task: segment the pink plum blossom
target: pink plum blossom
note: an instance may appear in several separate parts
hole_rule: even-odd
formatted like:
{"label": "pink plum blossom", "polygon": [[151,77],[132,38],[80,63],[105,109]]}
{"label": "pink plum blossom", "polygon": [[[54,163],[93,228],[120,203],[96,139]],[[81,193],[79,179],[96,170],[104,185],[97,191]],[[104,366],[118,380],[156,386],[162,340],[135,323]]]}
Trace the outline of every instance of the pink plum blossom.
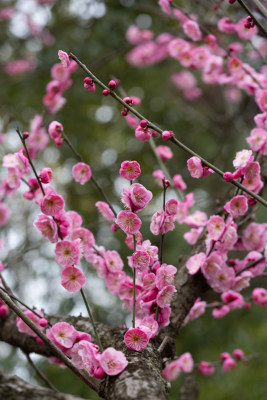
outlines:
{"label": "pink plum blossom", "polygon": [[230,201],[226,203],[224,207],[225,211],[229,212],[232,218],[236,218],[243,215],[247,212],[248,208],[248,201],[246,197],[242,195],[238,195],[234,197],[230,200]]}
{"label": "pink plum blossom", "polygon": [[214,215],[210,217],[207,225],[207,229],[212,240],[219,240],[223,233],[225,229],[225,224],[224,220],[221,216],[217,215]]}
{"label": "pink plum blossom", "polygon": [[40,172],[39,176],[42,183],[46,184],[51,182],[53,178],[53,173],[51,169],[52,168],[43,168]]}
{"label": "pink plum blossom", "polygon": [[85,283],[86,280],[84,275],[80,269],[76,267],[72,266],[68,267],[65,267],[61,272],[61,285],[69,292],[77,292],[82,288]]}
{"label": "pink plum blossom", "polygon": [[84,88],[91,92],[94,92],[96,90],[95,83],[90,77],[86,77],[84,80]]}
{"label": "pink plum blossom", "polygon": [[207,301],[201,301],[199,297],[195,302],[191,309],[190,310],[188,315],[188,319],[193,320],[197,318],[198,318],[205,313],[207,303],[205,302]]}
{"label": "pink plum blossom", "polygon": [[139,163],[136,161],[125,161],[121,163],[121,167],[119,171],[121,177],[130,181],[132,181],[140,176],[141,170]]}
{"label": "pink plum blossom", "polygon": [[124,210],[126,211],[120,211],[117,216],[116,222],[119,227],[127,234],[137,234],[140,228],[142,223],[140,219],[137,215],[130,211]]}
{"label": "pink plum blossom", "polygon": [[86,370],[90,376],[94,376],[96,371],[99,366],[98,355],[98,346],[94,345],[94,344],[87,340],[81,340],[75,344],[71,349],[70,353],[72,361],[77,368]]}
{"label": "pink plum blossom", "polygon": [[193,372],[192,371],[194,366],[194,362],[192,357],[190,353],[188,351],[180,356],[178,360],[179,362],[180,367],[182,372],[187,373]]}
{"label": "pink plum blossom", "polygon": [[55,251],[56,259],[57,262],[60,266],[65,267],[71,266],[71,265],[80,263],[80,255],[79,240],[76,240],[72,242],[63,240],[63,241],[57,243]]}
{"label": "pink plum blossom", "polygon": [[111,347],[109,347],[103,352],[99,358],[99,361],[100,365],[106,374],[112,376],[117,375],[123,371],[127,366],[128,362],[124,354],[120,351],[118,351]]}
{"label": "pink plum blossom", "polygon": [[244,230],[242,234],[242,243],[246,250],[250,250],[261,251],[263,250],[267,239],[267,224],[265,223],[261,224],[252,222],[254,223],[249,224]]}
{"label": "pink plum blossom", "polygon": [[267,305],[267,290],[264,288],[255,288],[252,293],[252,300],[256,303],[262,306],[266,307]]}
{"label": "pink plum blossom", "polygon": [[53,121],[49,124],[48,131],[48,132],[51,138],[55,140],[56,139],[60,138],[62,134],[63,130],[63,125],[57,121]]}
{"label": "pink plum blossom", "polygon": [[192,256],[187,260],[186,264],[189,274],[195,274],[199,271],[206,259],[206,255],[204,253],[200,252]]}
{"label": "pink plum blossom", "polygon": [[231,357],[228,357],[223,360],[223,364],[222,368],[223,372],[226,372],[236,367],[236,365],[237,365],[235,360],[230,356]]}
{"label": "pink plum blossom", "polygon": [[115,273],[122,271],[123,267],[123,262],[118,252],[114,250],[112,251],[106,251],[104,254],[104,259],[106,263],[107,268],[110,272]]}
{"label": "pink plum blossom", "polygon": [[203,228],[199,227],[201,228],[194,229],[196,228],[192,228],[189,232],[187,232],[183,235],[185,240],[190,244],[193,245],[195,244],[203,231]]}
{"label": "pink plum blossom", "polygon": [[148,190],[142,185],[138,183],[135,183],[130,186],[130,188],[124,188],[122,194],[121,198],[124,205],[129,208],[134,212],[138,212],[144,209],[148,204],[152,198],[152,192]]}
{"label": "pink plum blossom", "polygon": [[158,289],[160,290],[165,287],[169,285],[173,282],[174,278],[175,273],[176,275],[177,269],[176,267],[172,265],[163,264],[157,269],[156,274],[156,284]]}
{"label": "pink plum blossom", "polygon": [[178,201],[175,199],[171,199],[167,201],[165,205],[165,210],[168,215],[175,215],[177,214],[178,206]]}
{"label": "pink plum blossom", "polygon": [[98,209],[98,210],[104,218],[110,221],[113,221],[115,217],[115,216],[109,205],[105,202],[101,201],[97,201],[95,205]]}
{"label": "pink plum blossom", "polygon": [[83,185],[88,182],[91,178],[92,175],[90,166],[85,163],[81,162],[75,164],[72,169],[72,173],[75,181]]}
{"label": "pink plum blossom", "polygon": [[[20,317],[16,317],[16,322],[19,332],[24,333],[32,337],[37,337],[37,334],[23,321]],[[42,317],[41,318],[36,315],[36,314],[29,310],[25,310],[24,313],[41,331],[42,329],[43,331],[44,327],[40,325],[40,322],[43,316],[43,315],[42,311],[36,310],[35,310],[37,314],[38,314]]]}
{"label": "pink plum blossom", "polygon": [[64,200],[62,196],[58,195],[55,191],[51,191],[43,197],[43,198],[40,202],[40,207],[43,214],[52,216],[56,216],[57,212],[63,209],[64,207]]}
{"label": "pink plum blossom", "polygon": [[156,147],[156,151],[158,155],[159,155],[162,160],[162,161],[166,161],[172,158],[173,157],[173,153],[169,147],[162,145],[160,145]]}
{"label": "pink plum blossom", "polygon": [[159,292],[156,299],[158,306],[162,308],[171,303],[171,298],[172,300],[173,293],[177,292],[177,291],[173,285],[168,285],[164,287],[159,291]]}
{"label": "pink plum blossom", "polygon": [[170,231],[174,230],[175,226],[174,225],[174,217],[166,214],[163,210],[159,210],[152,216],[152,220],[150,226],[150,230],[154,235],[163,234],[163,235]]}
{"label": "pink plum blossom", "polygon": [[201,40],[202,36],[199,26],[196,21],[190,20],[186,20],[188,21],[184,22],[183,27],[184,32],[190,39],[194,41],[198,41]]}
{"label": "pink plum blossom", "polygon": [[53,219],[48,216],[41,214],[39,214],[33,223],[35,227],[39,230],[42,235],[43,236],[53,243],[56,243],[58,240],[58,230],[57,225]]}
{"label": "pink plum blossom", "polygon": [[213,374],[215,371],[215,367],[209,362],[205,361],[201,361],[199,364],[198,369],[198,373],[201,375],[205,375],[209,376]]}
{"label": "pink plum blossom", "polygon": [[180,360],[174,360],[166,365],[163,371],[163,377],[166,379],[171,381],[177,379],[181,372],[181,367],[179,361]]}
{"label": "pink plum blossom", "polygon": [[168,15],[172,14],[171,13],[171,4],[172,0],[159,0],[158,3],[162,10],[162,11]]}
{"label": "pink plum blossom", "polygon": [[236,169],[240,168],[244,168],[248,166],[253,160],[252,150],[243,150],[236,153],[236,156],[233,162],[233,164]]}
{"label": "pink plum blossom", "polygon": [[183,180],[182,176],[179,174],[177,174],[173,176],[173,180],[174,184],[177,188],[181,190],[185,190],[187,187],[187,186]]}
{"label": "pink plum blossom", "polygon": [[52,326],[51,331],[56,343],[63,347],[68,349],[72,347],[77,337],[77,333],[74,327],[71,325],[65,322],[58,322]]}
{"label": "pink plum blossom", "polygon": [[203,174],[203,168],[201,160],[197,157],[194,156],[187,160],[187,166],[191,176],[194,178],[200,178]]}
{"label": "pink plum blossom", "polygon": [[70,210],[71,211],[67,211],[66,214],[68,217],[70,221],[70,226],[72,230],[81,226],[82,224],[82,217],[76,211]]}
{"label": "pink plum blossom", "polygon": [[149,266],[150,262],[150,258],[149,254],[145,251],[143,251],[137,250],[139,251],[135,251],[132,256],[132,261],[133,267],[140,271],[142,271],[146,269]]}
{"label": "pink plum blossom", "polygon": [[240,20],[239,21],[236,25],[236,31],[239,37],[244,40],[249,40],[251,39],[257,34],[258,30],[256,26],[249,28],[246,27],[246,18],[244,18]]}
{"label": "pink plum blossom", "polygon": [[152,131],[146,127],[144,128],[142,128],[139,124],[135,130],[135,135],[138,140],[143,141],[149,141],[152,135]]}
{"label": "pink plum blossom", "polygon": [[70,64],[70,60],[68,54],[65,52],[61,50],[58,51],[58,56],[64,68],[68,68]]}
{"label": "pink plum blossom", "polygon": [[146,331],[140,327],[136,327],[138,328],[131,328],[125,333],[124,337],[124,341],[127,347],[131,349],[131,350],[140,351],[144,349],[147,345],[149,341],[149,337]]}
{"label": "pink plum blossom", "polygon": [[86,253],[87,252],[95,245],[95,241],[93,233],[89,230],[85,228],[81,227],[78,228],[74,229],[73,229],[70,236],[71,240],[73,241],[77,239],[80,239],[79,244],[80,250],[81,248],[82,253]]}

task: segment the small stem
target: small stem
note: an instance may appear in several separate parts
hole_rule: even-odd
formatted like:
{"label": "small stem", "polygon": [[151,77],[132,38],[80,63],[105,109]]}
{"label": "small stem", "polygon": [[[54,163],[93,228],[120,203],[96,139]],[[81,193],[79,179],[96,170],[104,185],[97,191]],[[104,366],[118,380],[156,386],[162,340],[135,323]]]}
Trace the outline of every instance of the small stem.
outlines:
{"label": "small stem", "polygon": [[[141,120],[146,120],[149,126],[158,133],[162,134],[163,130],[158,127],[158,126],[151,122],[141,114],[122,100],[114,91],[110,91],[110,96],[112,97],[126,108],[133,114]],[[209,167],[218,174],[223,177],[224,172],[209,162],[179,141],[174,135],[170,140],[173,144],[181,148],[186,152],[201,159],[205,165]],[[69,57],[77,62],[77,63],[94,81],[97,84],[104,89],[109,90],[109,88],[100,81],[74,54],[70,53]],[[262,197],[258,195],[246,188],[242,185],[234,180],[230,183],[241,189],[252,197],[256,199],[263,205],[267,208],[267,202]]]}
{"label": "small stem", "polygon": [[71,142],[63,131],[61,131],[61,134],[64,139],[64,140],[68,146],[74,154],[79,161],[82,162],[82,156],[78,153],[74,147]]}
{"label": "small stem", "polygon": [[16,131],[18,134],[20,138],[24,148],[27,155],[27,157],[33,171],[38,182],[42,192],[45,197],[45,192],[41,181],[33,164],[29,153],[26,145],[25,140],[21,134],[20,130],[17,127]]}
{"label": "small stem", "polygon": [[58,391],[55,387],[43,373],[35,364],[32,360],[29,354],[23,351],[29,363],[33,368],[36,372],[38,376],[42,379],[49,388],[56,392],[58,392]]}
{"label": "small stem", "polygon": [[91,179],[92,181],[95,185],[99,191],[102,195],[105,200],[108,204],[110,208],[113,212],[116,218],[117,216],[117,214],[111,203],[107,197],[104,191],[100,185],[98,184],[93,175],[92,174]]}
{"label": "small stem", "polygon": [[158,349],[158,352],[161,353],[162,353],[162,352],[166,346],[170,339],[170,338],[169,336],[165,336],[163,340]]}
{"label": "small stem", "polygon": [[[136,270],[134,266],[133,269],[133,307],[132,324],[133,328],[135,328],[135,321],[136,303]],[[136,242],[135,235],[133,235],[134,247],[133,252],[135,252],[136,246]]]}
{"label": "small stem", "polygon": [[236,276],[240,275],[242,272],[254,266],[265,259],[265,258],[263,255],[262,257],[258,259],[247,264],[246,266],[236,273]]}
{"label": "small stem", "polygon": [[[43,316],[38,313],[32,308],[28,306],[22,301],[15,296],[15,295],[4,288],[0,286],[0,287],[11,299],[16,301],[18,302],[33,313],[39,318],[44,318]],[[2,277],[0,273],[0,277],[2,280]],[[50,323],[48,324],[51,326],[53,326]]]}
{"label": "small stem", "polygon": [[42,339],[45,344],[50,348],[53,354],[57,357],[68,367],[81,379],[91,388],[98,393],[99,391],[99,386],[90,378],[89,378],[78,369],[74,365],[66,355],[57,347],[48,338],[23,312],[5,293],[0,287],[0,297],[19,317],[35,332],[38,337]]}
{"label": "small stem", "polygon": [[104,351],[103,348],[100,338],[98,334],[94,319],[85,295],[83,290],[82,287],[80,291],[84,301],[87,311],[89,315],[90,320],[92,324],[93,328],[98,344],[101,351],[102,352]]}

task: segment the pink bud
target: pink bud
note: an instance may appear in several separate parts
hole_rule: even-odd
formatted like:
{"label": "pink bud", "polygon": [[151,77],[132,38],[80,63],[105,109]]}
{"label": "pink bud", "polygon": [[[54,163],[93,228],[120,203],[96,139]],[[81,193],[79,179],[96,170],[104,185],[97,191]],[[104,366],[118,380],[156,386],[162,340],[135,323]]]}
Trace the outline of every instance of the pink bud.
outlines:
{"label": "pink bud", "polygon": [[8,312],[8,306],[4,305],[3,305],[1,306],[0,307],[0,316],[5,317]]}
{"label": "pink bud", "polygon": [[39,321],[39,325],[42,327],[46,327],[48,323],[48,322],[45,318],[41,318]]}
{"label": "pink bud", "polygon": [[98,380],[103,380],[105,378],[106,374],[102,368],[100,367],[99,367],[95,370],[94,374],[94,378]]}
{"label": "pink bud", "polygon": [[140,123],[140,125],[142,129],[146,129],[148,124],[147,125],[147,121],[145,120],[141,120]]}
{"label": "pink bud", "polygon": [[121,111],[121,115],[125,117],[128,115],[128,110],[129,109],[125,108]]}
{"label": "pink bud", "polygon": [[232,173],[230,172],[225,172],[223,175],[223,179],[227,182],[232,182],[234,178]]}
{"label": "pink bud", "polygon": [[233,175],[234,180],[235,179],[239,179],[242,175],[242,171],[239,169],[235,171]]}
{"label": "pink bud", "polygon": [[257,204],[257,200],[256,199],[252,197],[248,197],[248,204],[251,206],[255,206],[253,205]]}
{"label": "pink bud", "polygon": [[240,349],[235,349],[233,352],[233,356],[238,360],[240,360],[244,358],[244,352]]}
{"label": "pink bud", "polygon": [[108,96],[110,92],[108,91],[110,90],[104,89],[102,93],[104,96]]}
{"label": "pink bud", "polygon": [[42,339],[37,336],[36,338],[36,342],[39,344],[43,344],[44,343]]}
{"label": "pink bud", "polygon": [[116,232],[119,228],[117,224],[113,223],[110,227],[111,231]]}
{"label": "pink bud", "polygon": [[133,102],[131,97],[126,97],[122,99],[124,100],[123,101],[129,105],[131,106]]}
{"label": "pink bud", "polygon": [[29,132],[25,131],[24,133],[23,131],[23,139],[26,140],[29,136]]}
{"label": "pink bud", "polygon": [[40,175],[39,176],[42,183],[46,184],[51,182],[53,178],[53,173],[51,169],[49,168],[44,168],[40,171]]}
{"label": "pink bud", "polygon": [[115,81],[114,80],[110,80],[109,84],[108,82],[108,87],[112,90],[114,90],[115,89],[117,85]]}
{"label": "pink bud", "polygon": [[167,141],[171,139],[171,138],[174,134],[173,131],[163,131],[162,134],[162,138]]}

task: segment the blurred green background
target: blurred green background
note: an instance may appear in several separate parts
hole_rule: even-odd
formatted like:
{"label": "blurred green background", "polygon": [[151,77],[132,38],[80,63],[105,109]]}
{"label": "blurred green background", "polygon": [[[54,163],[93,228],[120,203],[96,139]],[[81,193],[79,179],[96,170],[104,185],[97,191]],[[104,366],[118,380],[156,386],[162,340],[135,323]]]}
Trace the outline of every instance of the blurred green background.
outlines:
{"label": "blurred green background", "polygon": [[[173,85],[170,79],[171,74],[179,72],[183,69],[177,61],[169,58],[155,65],[139,68],[130,65],[125,57],[131,47],[124,38],[129,25],[136,24],[141,29],[151,29],[156,36],[164,31],[183,38],[182,30],[177,21],[161,13],[156,1],[114,0],[101,1],[89,0],[56,1],[52,6],[38,4],[32,0],[18,1],[2,1],[1,7],[14,6],[16,11],[12,21],[1,21],[0,40],[0,54],[1,70],[0,129],[6,133],[6,139],[0,148],[0,155],[16,151],[21,146],[14,129],[28,130],[31,119],[37,114],[43,114],[45,127],[54,119],[62,123],[66,133],[83,158],[91,167],[95,177],[107,193],[113,205],[119,209],[120,205],[119,195],[123,184],[118,173],[122,160],[136,160],[141,164],[142,174],[139,181],[154,193],[153,203],[144,214],[143,238],[148,238],[155,244],[159,244],[159,237],[153,237],[149,230],[150,217],[161,205],[162,193],[151,175],[154,170],[160,168],[148,144],[137,141],[132,130],[120,115],[120,108],[111,97],[103,97],[99,88],[92,94],[83,88],[84,73],[79,69],[72,75],[73,84],[64,94],[68,103],[55,115],[48,114],[41,102],[50,78],[50,69],[57,61],[58,49],[73,53],[83,62],[106,84],[113,76],[121,80],[121,86],[127,95],[139,96],[143,101],[138,110],[162,128],[174,130],[180,140],[223,170],[231,170],[235,152],[246,146],[245,138],[254,126],[253,117],[258,111],[253,99],[242,92],[240,103],[231,103],[225,96],[225,89],[217,85],[203,85],[198,71],[193,71],[203,92],[201,98],[191,101],[185,99],[182,92]],[[191,352],[195,361],[217,361],[222,350],[231,352],[236,348],[244,349],[246,355],[258,353],[259,357],[246,366],[240,365],[233,371],[222,373],[219,368],[213,377],[197,376],[201,400],[224,400],[238,397],[243,400],[267,399],[266,366],[267,339],[266,310],[253,305],[251,310],[237,310],[220,320],[212,319],[210,310],[198,320],[191,322],[182,330],[177,342],[177,355],[187,351]],[[37,207],[22,197],[24,186],[13,199],[7,200],[13,213],[7,228],[1,230],[1,239],[7,241],[0,258],[8,262],[6,279],[17,295],[30,305],[34,305],[52,314],[87,314],[78,295],[70,295],[60,286],[58,265],[53,261],[53,247],[42,240],[31,225],[38,212]],[[102,200],[92,184],[82,186],[72,181],[71,168],[77,162],[65,144],[58,149],[51,141],[48,147],[35,162],[37,169],[50,166],[55,172],[55,188],[67,199],[67,210],[78,210],[83,217],[84,225],[94,233],[98,244],[119,251],[126,265],[129,249],[125,246],[123,235],[118,232],[113,236],[108,225],[96,212],[95,201]],[[175,157],[166,163],[171,175],[182,174],[189,190],[194,192],[196,202],[195,207],[212,215],[218,205],[223,204],[230,188],[215,175],[199,180],[191,179],[186,167],[187,154],[171,146]],[[83,264],[87,279],[86,293],[92,302],[97,320],[121,326],[128,318],[116,297],[106,292],[105,286],[88,263]],[[178,1],[179,5],[199,15],[200,21],[208,23],[210,29],[226,45],[238,39],[234,35],[229,38],[217,32],[216,23],[221,13],[231,13],[235,22],[245,15],[237,8],[222,6],[217,14],[212,11],[210,2]],[[36,362],[59,390],[92,399],[98,398],[68,372],[52,365],[37,355]],[[5,372],[17,374],[32,382],[38,381],[21,353],[2,343],[0,347],[1,364]],[[183,238],[183,234],[190,229],[184,225],[178,225],[164,240],[164,261],[176,266],[179,256],[189,251],[190,247]],[[27,73],[10,76],[3,71],[7,62],[27,58],[35,59],[36,69]],[[47,47],[38,36],[30,33],[25,22],[26,14],[41,26],[41,32],[49,32],[55,40]],[[170,399],[177,399],[179,389],[184,377],[180,376],[172,385]],[[266,276],[253,280],[253,287],[266,287]],[[258,207],[257,212],[258,221],[264,221],[264,207]],[[219,297],[208,292],[205,299],[212,301]],[[259,69],[261,61],[255,60],[253,66]],[[161,138],[155,138],[156,145],[162,144]],[[175,194],[169,190],[168,199]],[[249,296],[251,288],[243,294]]]}

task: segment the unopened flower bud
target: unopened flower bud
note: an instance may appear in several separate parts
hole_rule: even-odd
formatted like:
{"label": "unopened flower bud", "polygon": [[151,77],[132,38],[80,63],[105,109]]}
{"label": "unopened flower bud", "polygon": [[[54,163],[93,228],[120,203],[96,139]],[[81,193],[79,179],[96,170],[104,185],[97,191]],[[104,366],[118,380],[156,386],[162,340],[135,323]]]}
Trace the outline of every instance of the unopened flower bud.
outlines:
{"label": "unopened flower bud", "polygon": [[108,96],[110,92],[108,91],[110,90],[104,89],[102,93],[104,96]]}
{"label": "unopened flower bud", "polygon": [[114,90],[115,89],[117,85],[115,81],[114,80],[110,80],[109,84],[108,82],[108,87],[112,90]]}

